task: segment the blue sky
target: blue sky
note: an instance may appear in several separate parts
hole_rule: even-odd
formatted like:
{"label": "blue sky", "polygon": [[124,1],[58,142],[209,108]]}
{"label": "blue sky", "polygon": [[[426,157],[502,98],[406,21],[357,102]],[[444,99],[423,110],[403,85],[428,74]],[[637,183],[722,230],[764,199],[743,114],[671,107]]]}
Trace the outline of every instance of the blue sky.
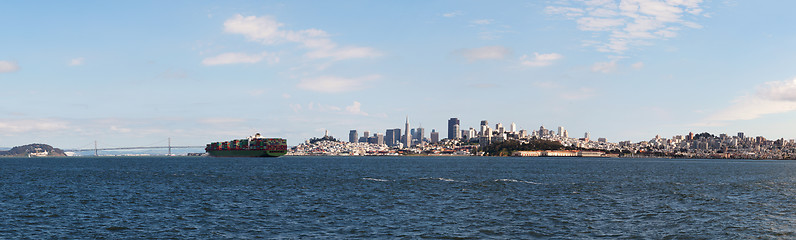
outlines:
{"label": "blue sky", "polygon": [[573,137],[588,131],[592,137],[606,137],[610,141],[638,141],[703,131],[791,139],[796,137],[796,67],[795,2],[783,1],[620,0],[564,1],[248,1],[143,1],[51,2],[5,1],[0,4],[0,20],[3,24],[0,53],[0,146],[14,146],[37,142],[67,148],[86,146],[97,140],[104,146],[144,146],[171,138],[174,145],[203,145],[208,142],[244,137],[259,132],[267,136],[286,137],[292,146],[328,130],[334,136],[344,139],[350,129],[383,133],[385,129],[402,127],[407,114],[413,127],[436,129],[445,137],[447,118],[458,117],[464,127],[476,127],[481,120],[528,129],[565,127]]}

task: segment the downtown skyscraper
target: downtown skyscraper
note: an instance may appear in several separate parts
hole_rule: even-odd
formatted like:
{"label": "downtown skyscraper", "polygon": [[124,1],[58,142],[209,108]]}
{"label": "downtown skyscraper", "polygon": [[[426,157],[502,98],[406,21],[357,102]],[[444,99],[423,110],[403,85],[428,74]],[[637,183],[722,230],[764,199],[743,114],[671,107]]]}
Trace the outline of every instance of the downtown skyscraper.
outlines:
{"label": "downtown skyscraper", "polygon": [[454,126],[459,125],[460,127],[460,122],[458,118],[450,118],[448,121],[448,139],[456,139],[457,137],[457,133],[459,130]]}

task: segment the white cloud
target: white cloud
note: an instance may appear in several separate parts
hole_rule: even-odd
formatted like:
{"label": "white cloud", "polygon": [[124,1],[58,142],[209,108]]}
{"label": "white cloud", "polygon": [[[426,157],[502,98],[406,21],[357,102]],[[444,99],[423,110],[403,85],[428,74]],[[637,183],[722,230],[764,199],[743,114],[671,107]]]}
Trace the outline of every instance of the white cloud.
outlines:
{"label": "white cloud", "polygon": [[368,47],[345,47],[341,48],[324,48],[309,52],[305,56],[311,59],[319,59],[328,58],[336,60],[352,59],[357,58],[370,58],[377,57],[381,55],[378,51],[372,48]]}
{"label": "white cloud", "polygon": [[451,12],[442,14],[442,16],[450,18],[451,17],[455,17],[463,14],[462,13],[461,11],[453,11],[455,12]]}
{"label": "white cloud", "polygon": [[642,62],[638,62],[631,65],[631,67],[633,67],[635,69],[640,69],[644,67],[644,63]]}
{"label": "white cloud", "polygon": [[69,62],[69,66],[79,66],[84,64],[84,60],[86,60],[82,57],[78,57],[80,58],[75,58],[70,60]]}
{"label": "white cloud", "polygon": [[5,133],[21,133],[39,131],[51,131],[68,129],[70,128],[68,123],[63,121],[50,119],[34,119],[16,120],[0,119],[0,132]]}
{"label": "white cloud", "polygon": [[17,71],[20,69],[16,62],[8,61],[0,61],[0,73],[13,72]]}
{"label": "white cloud", "polygon": [[348,113],[356,115],[359,115],[368,116],[368,113],[362,111],[361,108],[361,103],[357,101],[354,101],[352,105],[348,106],[345,107],[345,111]]}
{"label": "white cloud", "polygon": [[511,49],[501,46],[488,46],[484,47],[467,49],[460,49],[453,52],[454,54],[462,57],[471,62],[478,60],[497,60],[504,59],[511,55],[512,53]]}
{"label": "white cloud", "polygon": [[302,108],[301,104],[289,104],[289,106],[294,112],[298,112],[302,110]]}
{"label": "white cloud", "polygon": [[132,129],[128,128],[124,128],[115,126],[110,126],[110,130],[114,132],[123,133],[127,133],[132,132]]}
{"label": "white cloud", "polygon": [[795,111],[796,109],[796,78],[792,80],[767,82],[758,87],[756,93],[739,97],[734,100],[732,106],[716,113],[707,118],[704,122],[696,125],[719,125],[723,122],[741,120],[750,120],[759,118],[765,115]]}
{"label": "white cloud", "polygon": [[329,34],[322,30],[318,29],[308,29],[295,31],[280,29],[285,25],[277,21],[272,16],[243,16],[238,14],[224,22],[225,32],[243,35],[251,41],[256,41],[268,45],[290,42],[299,43],[309,51],[305,56],[311,59],[317,59],[326,58],[336,60],[340,60],[356,58],[368,58],[381,56],[380,52],[373,48],[365,47],[350,46],[340,47],[329,38]]}
{"label": "white cloud", "polygon": [[471,21],[472,24],[479,25],[488,25],[493,23],[495,21],[492,19],[479,19]]}
{"label": "white cloud", "polygon": [[270,63],[275,63],[279,61],[279,58],[268,53],[264,52],[263,53],[250,55],[245,53],[225,53],[212,57],[205,58],[202,62],[202,64],[207,66],[222,65],[230,64],[249,63],[256,63],[262,60],[267,57],[267,61]]}
{"label": "white cloud", "polygon": [[537,67],[548,66],[557,60],[563,58],[563,55],[556,53],[552,53],[544,54],[534,53],[534,57],[532,59],[527,55],[523,55],[520,59],[521,65],[533,67]]}
{"label": "white cloud", "polygon": [[315,78],[310,78],[302,79],[297,86],[302,89],[317,92],[334,93],[356,91],[366,88],[368,83],[380,78],[379,74],[366,76],[357,78],[345,78],[330,76],[323,76]]}
{"label": "white cloud", "polygon": [[591,88],[582,87],[574,90],[568,90],[561,94],[560,97],[567,100],[581,100],[590,98],[595,96],[595,89]]}
{"label": "white cloud", "polygon": [[205,118],[197,120],[199,123],[208,124],[221,124],[219,125],[238,123],[245,122],[246,120],[245,119],[235,118]]}
{"label": "white cloud", "polygon": [[606,62],[598,62],[593,65],[591,69],[594,72],[606,73],[610,73],[616,70],[617,63],[616,59],[612,61]]}
{"label": "white cloud", "polygon": [[545,8],[546,13],[553,15],[561,15],[576,22],[578,29],[585,31],[604,32],[604,35],[596,35],[603,39],[594,44],[598,51],[604,52],[621,53],[628,50],[633,46],[640,45],[648,45],[649,40],[673,38],[677,36],[677,32],[681,30],[680,26],[691,28],[701,28],[701,25],[686,19],[704,16],[701,6],[702,0],[623,0],[619,1],[605,0],[579,1],[565,1],[556,2],[558,6],[549,6]]}

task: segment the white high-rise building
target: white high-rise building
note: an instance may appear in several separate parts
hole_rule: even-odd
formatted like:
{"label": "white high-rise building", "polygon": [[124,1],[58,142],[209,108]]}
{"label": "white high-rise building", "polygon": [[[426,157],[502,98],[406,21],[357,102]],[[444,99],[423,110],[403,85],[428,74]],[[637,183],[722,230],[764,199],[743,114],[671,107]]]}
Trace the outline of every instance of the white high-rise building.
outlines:
{"label": "white high-rise building", "polygon": [[516,126],[516,125],[513,121],[510,126],[510,132],[514,132],[513,133],[517,131]]}
{"label": "white high-rise building", "polygon": [[559,126],[558,129],[558,135],[562,137],[564,137],[564,133],[565,131],[563,126]]}
{"label": "white high-rise building", "polygon": [[498,131],[499,134],[502,134],[504,132],[504,128],[502,124],[503,123],[497,123],[496,126],[495,130]]}
{"label": "white high-rise building", "polygon": [[563,136],[564,138],[568,138],[569,137],[568,134],[567,130],[564,130],[563,132]]}
{"label": "white high-rise building", "polygon": [[461,133],[460,126],[459,124],[455,124],[453,125],[454,139],[461,139],[462,137]]}
{"label": "white high-rise building", "polygon": [[411,139],[410,125],[408,121],[408,114],[406,118],[405,129],[405,139],[404,146],[408,148],[411,147],[412,137]]}

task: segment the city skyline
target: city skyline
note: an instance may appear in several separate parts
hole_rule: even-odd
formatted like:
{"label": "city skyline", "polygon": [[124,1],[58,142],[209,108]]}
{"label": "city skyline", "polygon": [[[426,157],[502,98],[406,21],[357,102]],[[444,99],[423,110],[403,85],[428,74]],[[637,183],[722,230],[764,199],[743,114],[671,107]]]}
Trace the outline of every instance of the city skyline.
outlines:
{"label": "city skyline", "polygon": [[441,139],[448,138],[449,118],[458,118],[460,131],[479,126],[481,120],[531,130],[543,125],[552,131],[563,125],[571,138],[589,135],[613,142],[648,140],[657,135],[670,137],[690,132],[734,135],[738,132],[775,139],[796,139],[796,130],[791,123],[796,117],[796,71],[791,66],[796,60],[796,31],[788,25],[796,19],[789,11],[796,3],[784,2],[618,0],[614,1],[561,1],[541,2],[497,2],[459,1],[391,2],[240,1],[235,3],[162,1],[113,2],[40,2],[10,1],[0,3],[0,21],[8,23],[0,43],[0,148],[40,142],[62,148],[74,148],[98,142],[113,146],[143,146],[172,137],[174,145],[194,145],[249,136],[257,132],[269,137],[284,137],[290,146],[328,133],[343,140],[352,128],[386,134],[385,129],[400,129],[405,136],[405,116],[415,128],[423,126],[427,138],[434,128]]}

